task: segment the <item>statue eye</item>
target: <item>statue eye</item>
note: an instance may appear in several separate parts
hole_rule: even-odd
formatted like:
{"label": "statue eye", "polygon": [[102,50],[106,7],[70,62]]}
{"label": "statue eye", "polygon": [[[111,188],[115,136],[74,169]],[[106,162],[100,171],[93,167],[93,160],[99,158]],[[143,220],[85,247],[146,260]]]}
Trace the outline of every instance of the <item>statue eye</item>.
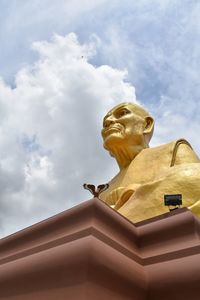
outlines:
{"label": "statue eye", "polygon": [[117,115],[119,117],[121,117],[129,113],[130,112],[126,109],[123,109],[119,111]]}

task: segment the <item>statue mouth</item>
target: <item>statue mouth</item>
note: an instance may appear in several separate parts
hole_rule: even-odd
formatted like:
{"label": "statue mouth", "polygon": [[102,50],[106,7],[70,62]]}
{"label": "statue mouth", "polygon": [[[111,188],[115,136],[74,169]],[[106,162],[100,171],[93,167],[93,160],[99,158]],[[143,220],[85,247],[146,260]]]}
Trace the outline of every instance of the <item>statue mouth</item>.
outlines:
{"label": "statue mouth", "polygon": [[105,135],[109,134],[113,132],[121,132],[123,129],[123,127],[120,123],[119,125],[117,124],[115,125],[109,126],[109,127],[103,130]]}

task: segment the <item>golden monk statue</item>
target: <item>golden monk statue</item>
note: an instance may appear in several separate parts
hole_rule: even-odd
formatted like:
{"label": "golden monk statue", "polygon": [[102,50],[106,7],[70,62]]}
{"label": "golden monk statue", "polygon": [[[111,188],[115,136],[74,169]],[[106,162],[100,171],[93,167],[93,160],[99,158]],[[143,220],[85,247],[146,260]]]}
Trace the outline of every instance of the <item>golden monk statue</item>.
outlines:
{"label": "golden monk statue", "polygon": [[123,215],[132,221],[136,222],[162,214],[168,211],[163,200],[165,194],[182,194],[183,202],[183,206],[187,207],[200,217],[200,161],[190,145],[186,140],[182,139],[175,141],[153,148],[149,148],[149,143],[153,133],[154,125],[154,120],[147,111],[138,105],[131,103],[122,103],[113,108],[104,118],[103,125],[102,134],[104,142],[104,148],[110,152],[111,156],[115,157],[120,169],[119,173],[110,181],[108,189],[101,194],[100,198]]}

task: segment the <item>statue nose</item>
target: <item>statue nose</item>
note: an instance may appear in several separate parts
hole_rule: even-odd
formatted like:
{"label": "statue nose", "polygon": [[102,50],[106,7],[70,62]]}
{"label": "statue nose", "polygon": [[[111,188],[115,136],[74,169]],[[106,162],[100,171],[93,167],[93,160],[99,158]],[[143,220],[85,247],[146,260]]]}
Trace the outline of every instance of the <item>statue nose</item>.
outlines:
{"label": "statue nose", "polygon": [[105,128],[110,126],[110,125],[115,123],[115,119],[113,117],[109,117],[105,119],[107,120],[104,121],[104,126]]}

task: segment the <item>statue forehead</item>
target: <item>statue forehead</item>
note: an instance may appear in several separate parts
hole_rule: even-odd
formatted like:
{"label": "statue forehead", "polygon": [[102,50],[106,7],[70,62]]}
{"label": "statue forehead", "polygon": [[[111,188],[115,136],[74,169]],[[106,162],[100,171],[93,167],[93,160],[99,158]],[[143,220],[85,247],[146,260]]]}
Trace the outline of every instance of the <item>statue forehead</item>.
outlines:
{"label": "statue forehead", "polygon": [[112,114],[117,110],[124,107],[132,108],[133,110],[133,104],[129,103],[124,102],[126,103],[121,103],[113,107],[106,115],[106,117]]}
{"label": "statue forehead", "polygon": [[119,109],[123,108],[127,108],[129,109],[138,115],[140,115],[142,117],[149,116],[149,113],[146,111],[140,106],[136,104],[127,102],[125,102],[120,104],[119,104],[114,107],[106,114],[105,118],[109,117],[111,115],[117,111]]}

